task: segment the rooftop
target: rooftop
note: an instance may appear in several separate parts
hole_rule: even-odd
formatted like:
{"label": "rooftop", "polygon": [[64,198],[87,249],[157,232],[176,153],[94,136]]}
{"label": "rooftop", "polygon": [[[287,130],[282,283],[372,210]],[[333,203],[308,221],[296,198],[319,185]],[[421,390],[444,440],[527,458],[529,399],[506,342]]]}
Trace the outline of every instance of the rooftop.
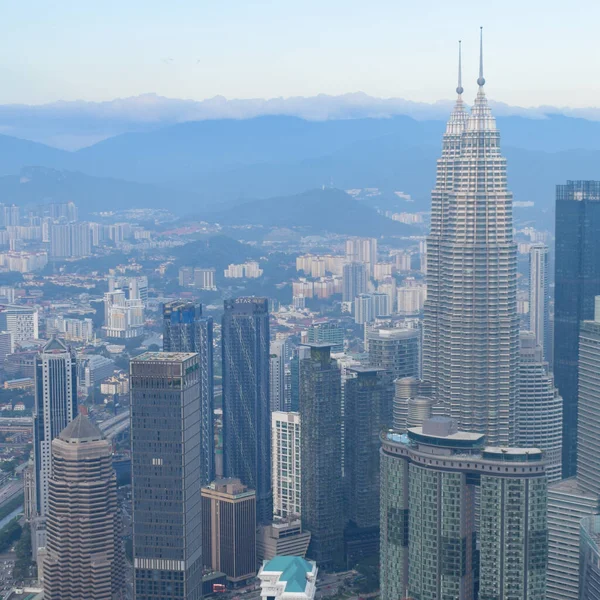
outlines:
{"label": "rooftop", "polygon": [[353,372],[361,374],[374,373],[385,372],[386,370],[382,368],[378,367],[363,365],[355,365],[347,367],[347,371]]}
{"label": "rooftop", "polygon": [[302,343],[301,346],[304,346],[312,348],[319,349],[332,348],[335,344],[327,342],[305,342],[307,343]]}
{"label": "rooftop", "polygon": [[496,462],[540,462],[543,458],[543,452],[537,448],[500,447],[485,447],[483,450],[482,457],[484,460],[488,460]]}
{"label": "rooftop", "polygon": [[550,484],[548,488],[549,495],[551,493],[565,494],[571,496],[576,496],[582,498],[597,500],[597,496],[593,493],[581,488],[576,477],[572,477]]}
{"label": "rooftop", "polygon": [[67,347],[62,340],[59,339],[54,335],[51,340],[44,346],[43,351],[46,352],[59,351],[63,352],[67,351]]}
{"label": "rooftop", "polygon": [[366,332],[369,339],[398,339],[418,337],[420,334],[418,329],[408,328],[392,328],[370,329]]}
{"label": "rooftop", "polygon": [[67,442],[82,442],[97,441],[105,438],[99,428],[90,421],[88,417],[80,413],[76,418],[67,425],[59,435],[60,439]]}
{"label": "rooftop", "polygon": [[307,583],[307,576],[313,572],[314,564],[298,556],[275,556],[274,558],[264,563],[262,568],[263,572],[281,572],[279,579],[281,581],[286,582],[285,592],[305,592]]}
{"label": "rooftop", "polygon": [[146,352],[141,355],[131,359],[136,362],[182,362],[196,355],[195,353],[177,352]]}

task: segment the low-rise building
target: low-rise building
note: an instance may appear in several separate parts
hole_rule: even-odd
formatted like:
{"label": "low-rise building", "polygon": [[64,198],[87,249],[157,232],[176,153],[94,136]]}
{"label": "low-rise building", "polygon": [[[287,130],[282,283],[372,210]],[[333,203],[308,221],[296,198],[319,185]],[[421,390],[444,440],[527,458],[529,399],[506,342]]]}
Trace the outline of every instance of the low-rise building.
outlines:
{"label": "low-rise building", "polygon": [[265,600],[313,600],[316,593],[316,582],[318,570],[315,562],[306,560],[298,556],[277,556],[269,560],[266,560],[261,567],[258,574],[261,584],[261,598]]}

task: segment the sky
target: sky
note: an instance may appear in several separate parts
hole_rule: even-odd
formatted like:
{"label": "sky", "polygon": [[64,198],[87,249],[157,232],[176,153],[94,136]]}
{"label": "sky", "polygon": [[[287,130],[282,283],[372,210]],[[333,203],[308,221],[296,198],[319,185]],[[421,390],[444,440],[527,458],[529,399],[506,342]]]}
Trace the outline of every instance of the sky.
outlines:
{"label": "sky", "polygon": [[557,0],[461,0],[88,0],[5,0],[0,6],[0,104],[15,103],[37,104],[66,100],[101,101],[153,92],[166,97],[202,100],[219,94],[229,98],[262,98],[340,94],[359,91],[378,97],[396,97],[429,103],[455,96],[457,39],[462,39],[465,96],[468,100],[476,94],[479,25],[484,27],[484,58],[488,97],[508,104],[527,107],[543,105],[579,107],[600,106],[600,45],[597,41],[597,24],[600,17],[600,2],[574,0],[567,4]]}

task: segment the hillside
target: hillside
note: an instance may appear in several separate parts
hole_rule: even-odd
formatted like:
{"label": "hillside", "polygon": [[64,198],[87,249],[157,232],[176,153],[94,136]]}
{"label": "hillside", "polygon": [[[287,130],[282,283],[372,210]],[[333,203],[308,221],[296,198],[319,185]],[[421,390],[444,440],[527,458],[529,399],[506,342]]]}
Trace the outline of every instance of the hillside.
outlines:
{"label": "hillside", "polygon": [[[411,195],[415,203],[405,205],[408,210],[427,210],[435,177],[435,163],[439,156],[444,123],[440,121],[417,121],[408,117],[319,121],[306,121],[295,117],[272,116],[243,120],[228,119],[183,123],[151,131],[123,134],[73,153],[0,135],[0,193],[5,201],[27,204],[47,199],[69,199],[81,204],[84,212],[127,207],[171,207],[177,213],[219,212],[220,208],[253,199],[286,197],[324,186],[342,189],[375,187],[388,194],[401,190]],[[552,216],[555,185],[569,179],[585,178],[600,179],[600,123],[555,115],[547,118],[502,117],[498,119],[504,153],[508,160],[508,182],[516,201],[534,201],[537,210]],[[26,167],[24,178],[16,174]]]}
{"label": "hillside", "polygon": [[277,227],[284,228],[302,228],[313,234],[326,232],[345,235],[392,236],[410,235],[415,232],[413,228],[391,220],[379,214],[373,209],[357,201],[343,191],[335,189],[322,189],[308,191],[298,195],[250,201],[233,207],[225,211],[215,214],[210,218],[224,225],[254,225],[269,228]]}
{"label": "hillside", "polygon": [[72,201],[76,203],[83,217],[97,210],[121,210],[125,208],[145,207],[152,208],[166,208],[176,213],[184,214],[192,208],[202,204],[200,197],[192,192],[171,190],[156,186],[108,178],[93,177],[79,172],[74,172],[41,167],[22,168],[18,175],[8,175],[0,177],[0,198],[22,206],[27,206],[50,202],[59,202]]}

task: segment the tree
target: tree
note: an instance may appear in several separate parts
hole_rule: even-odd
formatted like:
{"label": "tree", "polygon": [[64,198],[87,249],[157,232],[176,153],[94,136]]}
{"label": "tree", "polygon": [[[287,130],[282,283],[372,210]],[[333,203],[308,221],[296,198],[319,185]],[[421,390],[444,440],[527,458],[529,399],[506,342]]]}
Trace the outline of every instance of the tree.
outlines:
{"label": "tree", "polygon": [[32,564],[32,549],[31,540],[30,527],[27,523],[22,530],[21,536],[15,547],[16,560],[13,569],[12,576],[15,581],[22,581],[29,578]]}

